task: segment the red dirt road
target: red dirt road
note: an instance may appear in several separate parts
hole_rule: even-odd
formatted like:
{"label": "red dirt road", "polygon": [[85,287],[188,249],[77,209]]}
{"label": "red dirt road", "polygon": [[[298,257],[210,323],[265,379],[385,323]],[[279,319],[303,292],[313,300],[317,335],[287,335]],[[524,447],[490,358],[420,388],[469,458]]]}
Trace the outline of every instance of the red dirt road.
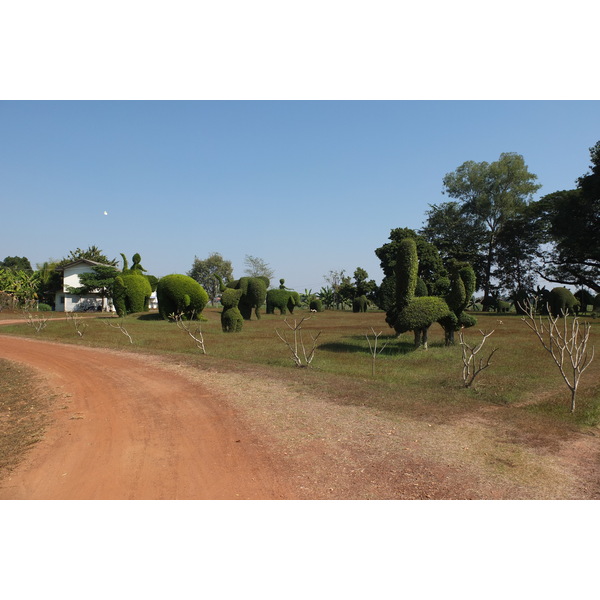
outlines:
{"label": "red dirt road", "polygon": [[285,482],[279,479],[267,454],[245,429],[243,424],[221,398],[213,395],[202,386],[174,372],[162,370],[155,360],[129,354],[6,336],[0,336],[0,357],[34,367],[46,376],[48,386],[57,396],[52,402],[51,414],[52,422],[41,441],[28,454],[18,468],[0,481],[0,499],[282,499],[289,496]]}

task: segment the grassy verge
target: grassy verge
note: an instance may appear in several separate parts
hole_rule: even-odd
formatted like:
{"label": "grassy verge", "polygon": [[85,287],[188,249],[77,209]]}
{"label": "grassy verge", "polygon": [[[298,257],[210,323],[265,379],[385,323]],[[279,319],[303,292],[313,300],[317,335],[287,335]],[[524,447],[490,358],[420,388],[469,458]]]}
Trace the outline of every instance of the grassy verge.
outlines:
{"label": "grassy verge", "polygon": [[[82,336],[78,335],[72,323],[56,314],[39,334],[26,324],[2,327],[2,332],[68,343],[163,355],[190,362],[199,367],[230,371],[259,370],[262,376],[275,378],[328,396],[338,403],[368,406],[399,417],[403,414],[441,420],[452,420],[486,407],[507,407],[506,418],[529,421],[523,427],[559,425],[579,428],[596,427],[600,422],[600,360],[595,360],[582,378],[575,415],[569,414],[569,392],[551,359],[517,315],[479,314],[477,327],[465,331],[466,341],[475,344],[481,337],[479,330],[494,331],[483,351],[498,348],[490,367],[479,375],[472,389],[464,389],[461,377],[461,347],[443,347],[443,330],[437,325],[431,326],[429,351],[413,351],[411,333],[396,337],[385,321],[383,312],[354,313],[347,311],[328,311],[316,314],[298,310],[286,319],[291,325],[306,317],[302,331],[307,351],[312,345],[311,337],[320,332],[314,360],[310,369],[298,369],[292,360],[290,352],[276,334],[276,329],[292,342],[293,336],[280,315],[263,315],[262,319],[245,322],[241,334],[224,334],[221,330],[219,309],[207,308],[204,313],[206,320],[200,324],[207,351],[206,355],[200,354],[193,340],[173,323],[162,321],[156,313],[129,316],[122,321],[114,317],[89,317]],[[378,344],[387,346],[373,361],[366,335],[373,341],[373,330],[380,334]],[[117,329],[106,326],[121,321],[134,342]],[[593,323],[592,342],[600,327]]]}

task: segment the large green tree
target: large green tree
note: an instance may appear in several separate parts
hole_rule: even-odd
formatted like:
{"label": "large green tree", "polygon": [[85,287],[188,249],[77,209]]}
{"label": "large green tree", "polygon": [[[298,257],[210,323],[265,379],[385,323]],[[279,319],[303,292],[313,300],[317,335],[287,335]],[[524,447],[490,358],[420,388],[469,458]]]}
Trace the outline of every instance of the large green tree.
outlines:
{"label": "large green tree", "polygon": [[63,266],[66,264],[82,259],[90,260],[96,262],[106,264],[113,266],[117,266],[119,260],[115,259],[108,259],[101,249],[94,245],[93,245],[84,250],[78,248],[74,251],[70,251],[68,256],[64,258],[59,262],[59,266]]}
{"label": "large green tree", "polygon": [[592,171],[578,178],[576,189],[559,191],[546,195],[534,204],[537,217],[546,234],[546,240],[551,246],[544,254],[544,264],[539,273],[548,281],[565,285],[587,286],[600,294],[600,141],[590,148],[591,166]]}
{"label": "large green tree", "polygon": [[491,299],[493,267],[495,263],[499,238],[506,223],[526,206],[534,194],[541,186],[535,182],[538,177],[529,171],[522,156],[515,153],[502,153],[497,161],[491,163],[468,161],[459,166],[456,170],[445,175],[443,182],[445,194],[459,201],[461,208],[477,222],[483,226],[486,231],[483,269],[481,287],[484,293],[484,306],[489,306]]}
{"label": "large green tree", "polygon": [[0,268],[9,269],[15,271],[21,271],[32,272],[32,268],[29,260],[25,257],[12,256],[8,256],[2,261],[0,261]]}
{"label": "large green tree", "polygon": [[486,229],[483,223],[472,215],[456,201],[452,201],[439,204],[432,204],[426,214],[426,221],[419,234],[436,247],[443,261],[454,260],[470,263],[475,271],[478,281],[482,281],[485,268],[485,255]]}
{"label": "large green tree", "polygon": [[246,255],[245,258],[244,263],[246,267],[244,271],[247,276],[252,277],[265,277],[269,280],[273,278],[274,272],[263,259],[250,255]]}
{"label": "large green tree", "polygon": [[204,289],[207,293],[213,305],[215,300],[220,293],[220,285],[215,275],[219,275],[225,284],[233,279],[233,270],[231,261],[225,260],[220,253],[214,252],[205,259],[201,259],[195,257],[191,270],[186,274],[197,281]]}

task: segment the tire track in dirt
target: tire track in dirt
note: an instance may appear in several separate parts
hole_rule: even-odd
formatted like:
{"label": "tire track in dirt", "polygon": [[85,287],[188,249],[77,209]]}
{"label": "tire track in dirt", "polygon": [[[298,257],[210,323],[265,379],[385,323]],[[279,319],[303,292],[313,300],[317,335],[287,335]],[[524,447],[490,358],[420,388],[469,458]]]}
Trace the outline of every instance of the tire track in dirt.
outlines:
{"label": "tire track in dirt", "polygon": [[223,400],[200,384],[170,371],[157,368],[156,363],[132,354],[0,335],[0,355],[4,358],[31,366],[43,373],[51,390],[58,395],[51,409],[52,423],[41,441],[28,453],[18,468],[0,481],[0,499],[273,499],[289,497],[288,487],[262,446],[248,431],[237,415]]}

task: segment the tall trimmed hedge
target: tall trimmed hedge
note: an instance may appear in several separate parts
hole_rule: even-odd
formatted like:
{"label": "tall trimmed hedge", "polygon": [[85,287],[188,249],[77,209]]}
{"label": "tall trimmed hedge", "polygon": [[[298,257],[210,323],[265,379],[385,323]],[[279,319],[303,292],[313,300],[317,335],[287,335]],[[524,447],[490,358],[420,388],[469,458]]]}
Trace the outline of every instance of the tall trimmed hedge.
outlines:
{"label": "tall trimmed hedge", "polygon": [[194,318],[198,319],[203,310],[208,302],[208,294],[201,285],[189,276],[180,274],[172,274],[159,279],[156,290],[157,294],[158,306],[159,313],[164,320],[168,319],[171,313],[180,314],[189,319]]}

